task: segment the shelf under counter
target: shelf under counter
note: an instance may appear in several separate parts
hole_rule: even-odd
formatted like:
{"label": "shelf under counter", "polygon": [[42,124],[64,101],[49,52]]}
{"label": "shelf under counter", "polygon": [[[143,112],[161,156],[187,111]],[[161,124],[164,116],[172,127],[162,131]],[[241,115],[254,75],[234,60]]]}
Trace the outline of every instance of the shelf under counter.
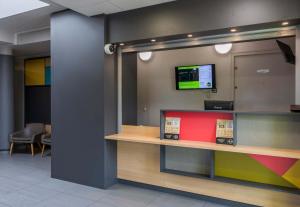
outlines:
{"label": "shelf under counter", "polygon": [[106,140],[112,140],[128,142],[159,145],[168,146],[188,148],[199,149],[230,152],[248,154],[253,154],[270,156],[288,158],[300,159],[300,150],[273,148],[269,147],[247,146],[238,145],[236,146],[226,145],[222,145],[214,143],[194,141],[178,140],[162,140],[158,137],[141,135],[142,134],[124,133],[110,135],[105,137]]}

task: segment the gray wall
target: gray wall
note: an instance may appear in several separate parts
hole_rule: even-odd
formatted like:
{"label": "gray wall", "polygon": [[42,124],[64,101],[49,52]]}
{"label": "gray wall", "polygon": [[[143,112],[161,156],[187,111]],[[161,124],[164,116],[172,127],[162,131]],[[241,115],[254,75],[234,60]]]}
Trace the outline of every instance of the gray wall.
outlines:
{"label": "gray wall", "polygon": [[[104,97],[101,98],[104,100],[104,135],[116,134],[118,129],[118,81],[117,76],[118,78],[117,61],[117,55],[105,55],[104,58]],[[117,143],[113,141],[105,141],[103,136],[99,138],[104,146],[100,149],[103,150],[102,155],[104,160],[104,164],[102,169],[104,174],[104,178],[103,185],[104,188],[108,187],[116,182],[117,172]]]}
{"label": "gray wall", "polygon": [[[138,57],[138,124],[155,126],[159,126],[159,111],[162,109],[183,109],[200,110],[204,108],[203,104],[205,99],[220,100],[234,100],[234,91],[233,89],[234,75],[232,59],[233,55],[242,55],[250,53],[248,52],[259,53],[266,51],[276,51],[280,52],[276,44],[275,40],[266,40],[262,41],[248,42],[234,44],[232,51],[226,55],[220,55],[215,51],[213,46],[200,47],[153,52],[153,58],[148,62],[143,62]],[[175,86],[175,66],[194,64],[210,64],[212,63],[216,64],[217,93],[211,93],[208,91],[195,90],[187,91],[176,91]],[[285,38],[281,41],[288,43],[295,51],[295,38]]]}
{"label": "gray wall", "polygon": [[300,124],[300,116],[280,115],[260,115],[260,116],[248,114],[239,114],[237,117],[238,124],[237,125],[237,130],[238,144],[248,146],[259,146],[277,148],[290,149],[294,149],[296,150],[300,148],[300,142],[299,138],[300,130],[299,126]]}
{"label": "gray wall", "polygon": [[[212,46],[201,47],[182,49],[154,52],[153,57],[149,62],[144,62],[139,59],[137,60],[138,64],[138,124],[144,125],[159,126],[160,122],[160,109],[186,109],[199,110],[203,109],[204,99],[209,99],[234,100],[234,94],[233,83],[234,81],[233,56],[238,55],[244,55],[252,53],[263,53],[266,51],[275,51],[280,52],[276,44],[275,40],[266,40],[262,41],[239,43],[234,44],[232,51],[226,55],[218,55]],[[175,86],[175,76],[174,71],[175,66],[193,64],[209,64],[211,63],[216,64],[217,93],[211,93],[207,91],[176,91]],[[169,169],[194,173],[203,174],[208,174],[210,167],[210,159],[211,153],[206,150],[198,150],[182,149],[171,147],[166,147],[166,168]],[[281,41],[288,43],[295,51],[295,37],[281,39]],[[294,92],[294,85],[291,84],[290,90]],[[283,56],[282,59],[277,61],[284,61]]]}
{"label": "gray wall", "polygon": [[14,121],[15,119],[14,124],[16,130],[20,130],[24,128],[25,118],[25,104],[24,106],[25,100],[25,96],[24,91],[25,93],[24,86],[24,58],[22,57],[17,57],[19,58],[15,58],[14,77]]}
{"label": "gray wall", "polygon": [[[14,51],[14,124],[15,130],[20,130],[24,128],[25,122],[25,104],[24,73],[24,62],[26,59],[44,57],[49,57],[50,55],[50,47],[48,48],[43,48],[43,46],[41,51],[37,50],[36,52],[35,48],[29,48],[23,51],[17,50]],[[40,47],[40,44],[36,44],[38,45],[34,47]]]}
{"label": "gray wall", "polygon": [[[212,47],[199,47],[197,48],[193,48],[154,52],[152,59],[148,62],[144,62],[138,59],[138,123],[144,125],[159,126],[159,111],[162,109],[168,109],[172,108],[177,109],[192,109],[197,110],[203,108],[203,99],[218,99],[231,100],[233,99],[231,82],[233,81],[231,73],[231,59],[229,54],[224,56],[216,54],[216,53]],[[192,90],[190,91],[177,91],[175,87],[175,67],[180,65],[203,64],[210,64],[215,62],[217,70],[216,72],[218,92],[217,94],[211,94],[207,91]]]}
{"label": "gray wall", "polygon": [[123,110],[122,117],[122,124],[129,125],[136,125],[137,123],[137,53],[125,53],[122,57],[122,112]]}
{"label": "gray wall", "polygon": [[103,136],[107,133],[112,133],[116,132],[117,125],[116,120],[117,116],[116,112],[117,108],[116,101],[116,71],[114,65],[115,58],[109,57],[105,57],[103,48],[105,40],[105,19],[102,15],[90,18],[71,11],[65,11],[52,15],[51,20],[51,47],[52,69],[52,136],[53,140],[52,151],[52,177],[81,184],[103,188],[107,187],[116,181],[116,147],[115,143],[105,141]]}
{"label": "gray wall", "polygon": [[300,60],[299,62],[300,56],[300,26],[297,27],[296,44],[296,74],[295,72],[296,76],[295,80],[296,84],[296,90],[295,95],[296,93],[295,103],[299,105],[300,105]]}
{"label": "gray wall", "polygon": [[[276,21],[300,19],[300,0],[290,0],[286,1],[278,0],[203,0],[178,0],[178,1],[146,8],[110,15],[110,23],[109,27],[110,33],[110,42],[121,42],[133,40],[137,40],[174,35],[191,33],[192,32],[205,32],[210,31],[215,34],[226,31],[221,29],[239,26],[254,25],[258,25],[245,28],[252,30],[270,26],[281,26]],[[267,23],[274,23],[269,25],[263,25]],[[258,24],[264,24],[259,26]]]}
{"label": "gray wall", "polygon": [[0,55],[0,150],[5,150],[9,149],[8,134],[14,131],[14,110],[13,105],[14,101],[13,97],[14,93],[13,88],[13,56],[5,55]]}

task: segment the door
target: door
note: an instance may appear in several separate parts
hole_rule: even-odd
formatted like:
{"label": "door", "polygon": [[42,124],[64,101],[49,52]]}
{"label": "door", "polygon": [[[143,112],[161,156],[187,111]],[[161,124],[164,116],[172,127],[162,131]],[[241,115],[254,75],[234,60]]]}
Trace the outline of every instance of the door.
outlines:
{"label": "door", "polygon": [[237,111],[289,111],[290,104],[294,103],[295,97],[295,66],[290,64],[286,63],[281,53],[269,53],[267,54],[260,54],[236,56],[234,61],[235,65],[235,106]]}

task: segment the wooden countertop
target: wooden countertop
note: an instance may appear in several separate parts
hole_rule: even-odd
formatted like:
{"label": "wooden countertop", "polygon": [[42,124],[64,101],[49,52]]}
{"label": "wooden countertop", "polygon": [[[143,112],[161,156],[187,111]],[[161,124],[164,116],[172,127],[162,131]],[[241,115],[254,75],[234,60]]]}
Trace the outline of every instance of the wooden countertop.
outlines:
{"label": "wooden countertop", "polygon": [[222,145],[214,143],[194,141],[178,140],[162,140],[157,136],[151,136],[150,133],[146,134],[129,132],[123,132],[123,133],[111,135],[105,137],[106,140],[114,140],[119,141],[139,143],[169,146],[199,149],[230,152],[249,154],[254,154],[270,156],[289,158],[300,159],[300,150],[286,149],[274,148],[268,147],[246,146],[239,145],[235,146],[226,145]]}

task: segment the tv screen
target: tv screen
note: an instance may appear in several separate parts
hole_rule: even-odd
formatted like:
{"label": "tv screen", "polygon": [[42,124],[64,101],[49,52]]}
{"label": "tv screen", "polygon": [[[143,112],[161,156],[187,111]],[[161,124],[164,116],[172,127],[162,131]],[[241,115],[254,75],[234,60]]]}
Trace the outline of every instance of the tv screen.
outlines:
{"label": "tv screen", "polygon": [[216,88],[215,77],[215,65],[213,64],[209,64],[207,65],[197,65],[183,66],[179,66],[175,68],[176,80],[176,89],[179,90],[183,90],[204,89],[214,89]]}

